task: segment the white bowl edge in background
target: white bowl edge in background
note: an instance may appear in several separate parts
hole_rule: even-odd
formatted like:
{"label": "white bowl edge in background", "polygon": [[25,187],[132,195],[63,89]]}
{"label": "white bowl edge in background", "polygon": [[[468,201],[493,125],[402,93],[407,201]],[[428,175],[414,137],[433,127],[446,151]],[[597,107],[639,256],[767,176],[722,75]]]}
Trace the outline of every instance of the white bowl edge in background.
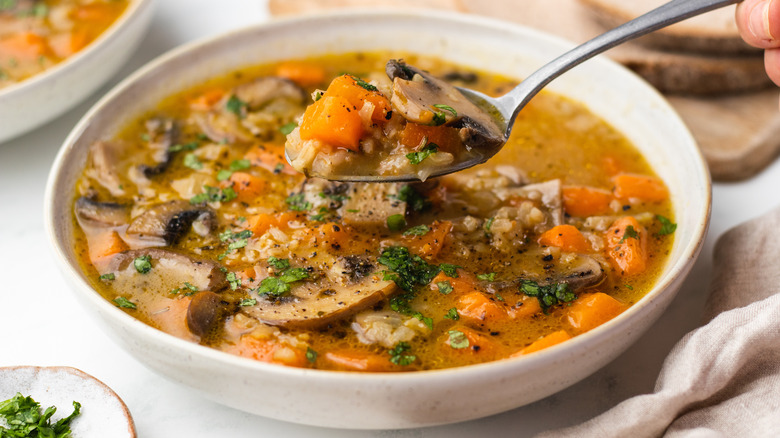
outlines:
{"label": "white bowl edge in background", "polygon": [[403,49],[514,77],[523,77],[570,46],[560,40],[508,23],[458,14],[381,12],[336,14],[276,21],[185,46],[157,59],[121,83],[90,110],[67,139],[57,157],[48,181],[45,199],[45,221],[60,269],[80,300],[130,353],[147,365],[167,377],[192,387],[216,401],[253,413],[289,421],[322,426],[366,429],[415,427],[468,420],[501,412],[539,399],[571,385],[609,362],[638,338],[661,314],[678,290],[699,251],[708,221],[710,201],[709,177],[703,160],[686,128],[660,95],[626,69],[604,59],[593,59],[552,83],[550,89],[582,102],[632,140],[670,187],[679,225],[669,263],[654,290],[646,298],[610,322],[568,342],[524,358],[453,369],[399,374],[362,374],[286,368],[235,357],[174,338],[134,320],[94,292],[77,265],[71,246],[73,185],[92,141],[109,136],[163,98],[206,79],[247,65],[334,52],[386,49]]}

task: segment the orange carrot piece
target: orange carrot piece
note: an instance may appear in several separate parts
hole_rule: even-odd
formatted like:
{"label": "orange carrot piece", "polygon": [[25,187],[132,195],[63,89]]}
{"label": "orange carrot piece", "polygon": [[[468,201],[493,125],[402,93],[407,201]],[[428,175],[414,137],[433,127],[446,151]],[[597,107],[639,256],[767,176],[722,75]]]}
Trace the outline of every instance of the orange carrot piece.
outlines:
{"label": "orange carrot piece", "polygon": [[607,254],[611,263],[614,267],[625,275],[631,275],[643,272],[647,266],[647,232],[645,228],[639,224],[637,220],[631,216],[627,216],[616,220],[606,232],[607,250]]}
{"label": "orange carrot piece", "polygon": [[303,87],[314,86],[322,83],[325,78],[325,72],[322,67],[314,63],[297,61],[290,61],[279,64],[276,69],[276,75],[290,80]]}
{"label": "orange carrot piece", "polygon": [[305,352],[299,349],[284,345],[273,339],[267,338],[258,339],[250,334],[241,337],[238,343],[234,345],[226,347],[225,351],[229,353],[259,361],[297,367],[307,367],[307,361]]}
{"label": "orange carrot piece", "polygon": [[389,361],[390,355],[383,355],[357,350],[342,349],[328,352],[322,357],[338,369],[354,371],[377,372],[390,371],[396,367]]}
{"label": "orange carrot piece", "polygon": [[129,249],[128,245],[123,241],[117,232],[112,230],[112,231],[103,232],[88,236],[88,246],[90,259],[94,264],[104,258]]}
{"label": "orange carrot piece", "polygon": [[576,217],[583,217],[606,214],[611,212],[610,205],[614,198],[612,194],[605,190],[582,186],[562,187],[563,206],[567,214]]}
{"label": "orange carrot piece", "polygon": [[452,222],[448,221],[435,221],[431,224],[429,232],[421,236],[411,235],[403,236],[404,241],[409,243],[406,244],[414,252],[419,254],[423,257],[430,259],[434,258],[439,254],[452,230]]}
{"label": "orange carrot piece", "polygon": [[458,277],[456,278],[452,278],[446,275],[443,271],[438,273],[430,283],[430,287],[434,290],[438,291],[438,283],[443,282],[448,282],[453,289],[451,293],[457,296],[480,290],[476,279],[468,272],[462,269],[457,269]]}
{"label": "orange carrot piece", "polygon": [[669,195],[668,191],[664,183],[659,179],[651,176],[631,174],[617,174],[613,179],[615,196],[622,200],[627,200],[631,198],[636,198],[642,201],[649,202],[659,202],[667,199]]}
{"label": "orange carrot piece", "polygon": [[572,338],[565,330],[560,330],[549,334],[534,342],[518,352],[512,355],[511,357],[532,353],[561,343]]}
{"label": "orange carrot piece", "polygon": [[[455,325],[446,333],[442,337],[442,343],[443,347],[441,350],[446,354],[460,356],[489,356],[496,353],[497,346],[492,339],[477,332],[463,325]],[[466,342],[462,342],[462,336],[454,332],[459,332],[465,335]]]}
{"label": "orange carrot piece", "polygon": [[571,225],[558,225],[546,231],[539,237],[538,242],[542,245],[547,246],[560,247],[563,251],[581,253],[587,252],[591,250],[591,246],[588,241],[577,228]]}
{"label": "orange carrot piece", "polygon": [[482,292],[475,291],[466,294],[460,297],[457,302],[456,309],[461,318],[474,323],[490,322],[494,322],[506,319],[507,313],[503,306],[493,301]]}
{"label": "orange carrot piece", "polygon": [[281,229],[287,229],[289,221],[295,220],[298,216],[294,213],[290,212],[283,212],[274,214],[261,213],[256,215],[247,216],[246,226],[245,228],[253,232],[253,236],[259,236],[264,234],[269,228],[273,227]]}
{"label": "orange carrot piece", "polygon": [[77,30],[67,33],[62,33],[54,35],[49,38],[49,47],[55,56],[62,58],[70,56],[84,48],[90,41],[89,35],[84,30]]}
{"label": "orange carrot piece", "polygon": [[46,52],[47,43],[45,38],[32,32],[19,32],[0,39],[0,60],[14,58],[17,60],[35,60]]}
{"label": "orange carrot piece", "polygon": [[624,166],[620,159],[612,155],[608,155],[602,158],[601,162],[606,175],[611,176],[617,175],[617,174],[623,172]]}
{"label": "orange carrot piece", "polygon": [[318,245],[326,246],[330,250],[339,250],[348,245],[351,233],[346,230],[344,225],[333,223],[326,223],[316,228],[314,235],[317,240]]}
{"label": "orange carrot piece", "polygon": [[344,97],[332,95],[327,95],[308,107],[305,112],[300,127],[300,136],[302,140],[318,139],[328,145],[349,149],[355,151],[359,151],[359,141],[364,132],[362,121],[358,112],[358,107],[352,104]]}
{"label": "orange carrot piece", "polygon": [[236,199],[241,202],[251,202],[259,196],[262,195],[266,187],[266,182],[262,179],[245,172],[234,172],[227,181],[223,181],[221,186],[226,187],[232,187],[237,196]]}
{"label": "orange carrot piece", "polygon": [[530,297],[523,295],[519,302],[510,308],[508,312],[509,316],[514,319],[529,317],[542,312],[542,309],[538,299],[534,297]]}
{"label": "orange carrot piece", "polygon": [[612,297],[600,292],[582,296],[573,302],[567,309],[566,318],[570,326],[576,331],[581,333],[586,332],[598,326],[620,314],[626,307],[621,303]]}
{"label": "orange carrot piece", "polygon": [[439,146],[439,150],[450,152],[454,152],[462,143],[456,128],[444,126],[433,126],[425,125],[409,122],[401,132],[399,139],[402,144],[410,148],[415,148],[421,145],[424,139],[429,143],[434,143]]}
{"label": "orange carrot piece", "polygon": [[207,111],[210,109],[225,96],[226,93],[224,89],[218,88],[214,88],[205,91],[202,93],[189,100],[189,105],[191,109],[198,111]]}
{"label": "orange carrot piece", "polygon": [[283,173],[291,175],[295,175],[300,174],[287,161],[284,156],[284,146],[280,145],[276,145],[268,143],[257,146],[252,148],[245,154],[244,158],[250,161],[251,165],[263,168],[273,173]]}
{"label": "orange carrot piece", "polygon": [[387,97],[376,91],[369,90],[358,84],[355,78],[349,75],[342,75],[334,79],[328,87],[324,96],[338,96],[347,99],[358,111],[362,108],[365,102],[369,102],[375,106],[371,116],[372,121],[377,122],[385,122],[391,110],[390,102]]}
{"label": "orange carrot piece", "polygon": [[199,338],[191,332],[187,324],[187,314],[191,300],[190,296],[181,295],[171,299],[163,299],[167,306],[167,310],[163,311],[153,312],[149,315],[154,325],[161,330],[176,337],[187,340],[196,340]]}

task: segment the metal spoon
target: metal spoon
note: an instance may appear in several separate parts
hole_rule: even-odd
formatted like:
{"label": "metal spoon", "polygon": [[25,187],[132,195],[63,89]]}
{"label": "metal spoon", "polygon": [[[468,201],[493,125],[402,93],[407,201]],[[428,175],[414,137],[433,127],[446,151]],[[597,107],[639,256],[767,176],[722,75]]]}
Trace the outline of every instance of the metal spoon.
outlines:
{"label": "metal spoon", "polygon": [[[460,87],[456,87],[466,98],[475,104],[503,130],[503,138],[493,146],[480,149],[480,155],[467,161],[452,163],[449,167],[436,169],[429,177],[435,177],[459,171],[485,162],[499,151],[508,138],[518,113],[539,91],[554,79],[579,64],[607,50],[625,42],[697,15],[729,5],[738,3],[742,0],[673,0],[641,16],[603,34],[565,53],[534,72],[508,93],[497,98],[490,97],[480,92]],[[418,175],[413,174],[388,176],[378,175],[351,175],[329,176],[328,179],[334,180],[360,182],[404,182],[419,181]],[[433,105],[442,102],[428,102]]]}

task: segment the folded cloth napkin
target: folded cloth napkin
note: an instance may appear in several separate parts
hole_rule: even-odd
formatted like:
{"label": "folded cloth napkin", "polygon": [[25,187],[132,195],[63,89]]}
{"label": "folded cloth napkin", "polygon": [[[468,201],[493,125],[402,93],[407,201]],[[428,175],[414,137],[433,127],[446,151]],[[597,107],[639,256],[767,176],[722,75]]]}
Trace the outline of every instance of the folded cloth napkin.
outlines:
{"label": "folded cloth napkin", "polygon": [[715,247],[713,289],[705,310],[704,325],[688,334],[678,342],[666,358],[652,394],[640,395],[624,401],[608,411],[580,425],[543,433],[539,437],[696,437],[780,437],[780,293],[780,208],[768,214],[735,227],[720,238]]}

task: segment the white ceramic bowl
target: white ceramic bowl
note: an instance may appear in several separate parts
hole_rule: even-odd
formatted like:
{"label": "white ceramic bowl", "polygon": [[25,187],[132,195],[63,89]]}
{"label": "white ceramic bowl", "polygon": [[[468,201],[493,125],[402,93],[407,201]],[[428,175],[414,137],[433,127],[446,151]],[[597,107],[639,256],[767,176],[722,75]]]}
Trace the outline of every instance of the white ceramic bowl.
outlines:
{"label": "white ceramic bowl", "polygon": [[80,102],[96,90],[115,74],[137,47],[145,33],[153,15],[153,0],[130,0],[127,8],[119,18],[94,41],[82,50],[54,66],[36,75],[13,85],[0,89],[0,143],[22,134],[55,118]]}
{"label": "white ceramic bowl", "polygon": [[708,171],[689,131],[663,98],[636,76],[606,59],[593,59],[552,83],[551,89],[584,103],[634,142],[669,186],[679,225],[670,258],[655,288],[643,300],[613,320],[574,339],[531,356],[454,369],[394,374],[368,374],[287,368],[236,357],[181,340],[153,329],[125,314],[93,290],[78,267],[72,246],[74,181],[82,169],[90,142],[110,136],[163,98],[212,77],[249,65],[326,53],[382,49],[399,49],[425,54],[514,77],[523,77],[571,45],[529,29],[498,21],[455,14],[380,12],[316,16],[273,22],[182,47],[149,64],[116,87],[85,116],[65,142],[56,159],[47,186],[45,219],[57,262],[77,296],[119,343],[139,360],[166,377],[199,390],[205,396],[232,407],[265,416],[299,423],[342,428],[405,428],[462,421],[495,414],[538,400],[577,382],[603,366],[632,344],[662,313],[676,293],[699,252],[709,219],[710,187]]}

